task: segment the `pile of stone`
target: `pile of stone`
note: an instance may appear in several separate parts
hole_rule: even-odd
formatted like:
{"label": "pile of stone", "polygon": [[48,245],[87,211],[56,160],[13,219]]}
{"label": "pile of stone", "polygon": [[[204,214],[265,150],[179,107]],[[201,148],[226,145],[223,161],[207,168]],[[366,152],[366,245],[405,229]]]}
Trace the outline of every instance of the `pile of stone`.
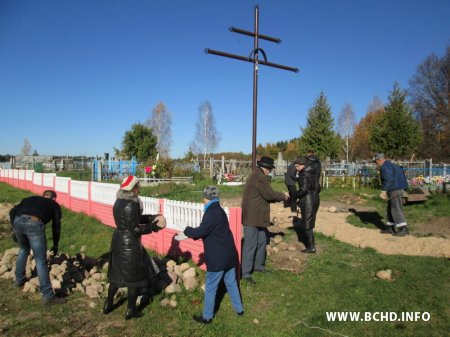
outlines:
{"label": "pile of stone", "polygon": [[268,257],[272,254],[277,253],[281,251],[296,251],[297,249],[296,247],[288,244],[284,239],[282,235],[275,235],[274,237],[270,238],[270,244],[266,246],[266,250]]}
{"label": "pile of stone", "polygon": [[[182,292],[183,288],[188,291],[192,291],[199,286],[199,282],[196,270],[195,268],[186,263],[177,264],[177,262],[173,260],[169,260],[160,268],[161,272],[158,276],[159,280],[156,284],[157,290],[163,290],[169,297],[161,300],[161,306],[177,307],[176,294]],[[202,288],[204,291],[204,284]]]}
{"label": "pile of stone", "polygon": [[[83,293],[91,298],[105,297],[109,285],[106,272],[108,268],[108,262],[103,261],[86,255],[80,252],[73,256],[63,253],[53,256],[48,251],[49,269],[49,274],[52,285],[56,293],[67,296],[74,292],[78,292]],[[153,260],[160,271],[151,282],[150,294],[154,295],[163,292],[169,296],[161,301],[161,305],[166,306],[177,307],[176,294],[182,292],[182,290],[192,291],[199,286],[199,281],[196,270],[187,263],[178,264],[173,260],[161,260],[156,257]],[[15,247],[7,250],[2,254],[0,254],[0,278],[14,280],[15,276],[14,271],[19,248]],[[39,291],[39,281],[36,272],[36,261],[31,253],[27,259],[26,270],[27,283],[26,281],[23,287],[23,292],[35,293]],[[121,289],[115,297],[122,298],[126,297],[126,293],[125,289]],[[82,247],[83,252],[86,247]]]}
{"label": "pile of stone", "polygon": [[[96,258],[87,256],[83,253],[78,253],[72,257],[65,253],[54,256],[49,251],[47,256],[49,261],[49,277],[56,294],[68,295],[75,291],[83,293],[92,298],[100,297],[105,289],[107,263],[100,267],[99,262]],[[14,274],[16,261],[19,250],[19,247],[6,250],[1,258],[0,265],[0,277],[4,279],[9,279],[14,280],[15,276]],[[36,263],[32,253],[28,257],[26,265],[26,276],[27,280],[23,287],[23,292],[27,292],[34,293],[39,291],[39,281],[36,272]]]}

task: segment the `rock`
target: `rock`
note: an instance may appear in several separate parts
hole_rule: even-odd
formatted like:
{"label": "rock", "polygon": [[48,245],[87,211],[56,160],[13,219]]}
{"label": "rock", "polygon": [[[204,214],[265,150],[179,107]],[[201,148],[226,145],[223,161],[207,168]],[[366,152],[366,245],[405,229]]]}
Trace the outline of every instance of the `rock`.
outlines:
{"label": "rock", "polygon": [[166,298],[162,300],[161,299],[160,304],[161,306],[165,307],[170,305],[170,300]]}
{"label": "rock", "polygon": [[95,308],[97,305],[95,302],[91,301],[89,303],[89,307],[91,308]]}
{"label": "rock", "polygon": [[38,277],[33,277],[35,278],[32,278],[28,281],[31,283],[32,283],[37,287],[41,286],[40,285]]}
{"label": "rock", "polygon": [[379,279],[388,281],[392,280],[391,270],[381,270],[376,273],[376,277]]}
{"label": "rock", "polygon": [[278,253],[280,251],[278,247],[279,246],[276,246],[272,247],[273,254],[274,253]]}
{"label": "rock", "polygon": [[198,280],[194,277],[191,277],[187,278],[183,278],[183,283],[186,290],[191,291],[189,290],[194,290],[198,285]]}
{"label": "rock", "polygon": [[80,253],[84,253],[86,251],[86,247],[84,244],[82,247],[81,245],[80,252]]}
{"label": "rock", "polygon": [[183,272],[187,270],[187,269],[183,271],[181,270],[180,266],[177,265],[173,267],[173,272],[180,277],[184,276],[183,275]]}
{"label": "rock", "polygon": [[183,279],[188,278],[194,277],[196,276],[196,272],[194,267],[192,267],[190,268],[184,272],[183,273]]}
{"label": "rock", "polygon": [[279,251],[287,251],[289,246],[287,242],[281,241],[283,242],[281,242],[275,247],[279,249]]}
{"label": "rock", "polygon": [[167,261],[166,265],[167,267],[171,267],[171,266],[173,267],[177,265],[178,264],[174,261],[172,260],[168,260],[170,261]]}
{"label": "rock", "polygon": [[179,276],[174,272],[168,272],[168,276],[171,278],[172,282],[173,283],[177,283]]}
{"label": "rock", "polygon": [[6,271],[7,273],[8,269],[7,266],[3,265],[0,267],[0,275],[3,275]]}
{"label": "rock", "polygon": [[97,267],[92,267],[94,268],[91,268],[89,272],[91,276],[96,273],[98,272]]}
{"label": "rock", "polygon": [[260,323],[258,319],[255,318],[253,321],[254,324],[259,324]]}
{"label": "rock", "polygon": [[187,263],[182,263],[179,267],[179,269],[182,273],[190,268],[190,265]]}
{"label": "rock", "polygon": [[288,249],[288,251],[292,252],[298,250],[293,246],[289,246]]}
{"label": "rock", "polygon": [[100,297],[98,292],[94,286],[90,285],[87,285],[85,291],[86,295],[90,297],[91,298],[96,298]]}
{"label": "rock", "polygon": [[169,305],[173,308],[177,307],[177,301],[175,300],[170,300],[169,303]]}
{"label": "rock", "polygon": [[328,208],[328,212],[332,213],[336,213],[337,208],[334,206],[332,206]]}
{"label": "rock", "polygon": [[204,293],[205,292],[206,286],[206,284],[202,284],[201,289]]}
{"label": "rock", "polygon": [[74,289],[76,291],[83,293],[85,293],[85,290],[81,283],[76,283],[76,285]]}
{"label": "rock", "polygon": [[61,287],[61,281],[56,279],[55,279],[51,281],[52,287],[55,289],[60,289]]}
{"label": "rock", "polygon": [[95,273],[91,275],[91,279],[98,281],[101,281],[103,278],[102,273],[96,272],[98,273]]}
{"label": "rock", "polygon": [[167,294],[171,294],[181,292],[182,290],[180,285],[178,284],[169,284],[164,290]]}
{"label": "rock", "polygon": [[283,241],[283,237],[280,235],[275,235],[275,237],[273,239],[274,243],[278,245],[279,243]]}

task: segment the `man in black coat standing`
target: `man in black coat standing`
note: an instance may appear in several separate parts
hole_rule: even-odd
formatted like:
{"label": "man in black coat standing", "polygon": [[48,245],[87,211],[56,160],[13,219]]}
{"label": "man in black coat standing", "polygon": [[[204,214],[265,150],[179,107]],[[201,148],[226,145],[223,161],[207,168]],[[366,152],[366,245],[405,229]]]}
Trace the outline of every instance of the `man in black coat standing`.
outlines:
{"label": "man in black coat standing", "polygon": [[319,205],[319,191],[317,187],[317,181],[314,169],[307,158],[298,158],[294,161],[299,167],[300,174],[299,177],[300,189],[296,193],[296,197],[300,199],[301,219],[302,230],[305,235],[305,243],[306,249],[301,251],[305,253],[314,253],[316,252],[314,236],[313,230],[315,226],[316,216]]}
{"label": "man in black coat standing", "polygon": [[[194,320],[201,323],[208,324],[212,321],[214,314],[215,302],[217,290],[220,282],[223,278],[235,312],[240,316],[244,313],[239,290],[237,284],[235,267],[238,261],[237,251],[234,242],[233,236],[229,226],[228,218],[219,201],[219,189],[215,186],[207,186],[203,192],[203,200],[205,212],[199,227],[194,228],[189,226],[185,228],[184,235],[195,240],[202,238],[204,245],[204,250],[207,270],[205,284],[205,293],[203,315],[193,315]],[[183,234],[178,234],[176,239],[183,239]]]}
{"label": "man in black coat standing", "polygon": [[296,213],[297,213],[297,199],[295,196],[296,190],[297,192],[297,187],[298,173],[295,162],[294,162],[287,166],[287,171],[285,174],[285,183],[287,187],[289,194],[289,200],[284,204],[286,204],[291,208],[291,212]]}

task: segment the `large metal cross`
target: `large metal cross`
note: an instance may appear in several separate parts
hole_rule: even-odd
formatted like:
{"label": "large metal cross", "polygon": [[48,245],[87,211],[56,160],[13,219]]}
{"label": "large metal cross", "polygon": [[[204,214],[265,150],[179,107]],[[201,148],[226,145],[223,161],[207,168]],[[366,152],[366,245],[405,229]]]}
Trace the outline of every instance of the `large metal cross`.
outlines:
{"label": "large metal cross", "polygon": [[[245,57],[210,49],[205,49],[206,54],[212,54],[249,62],[254,63],[253,72],[253,121],[252,144],[252,170],[254,170],[256,166],[256,144],[257,122],[257,106],[258,84],[258,65],[260,64],[285,70],[292,71],[296,73],[299,71],[298,68],[291,67],[273,63],[267,61],[266,55],[263,49],[259,48],[259,39],[261,39],[277,43],[281,43],[281,39],[259,34],[259,7],[256,5],[254,12],[254,32],[247,31],[230,26],[229,31],[249,36],[254,37],[254,48],[249,57]],[[259,60],[259,51],[263,56],[264,60]]]}

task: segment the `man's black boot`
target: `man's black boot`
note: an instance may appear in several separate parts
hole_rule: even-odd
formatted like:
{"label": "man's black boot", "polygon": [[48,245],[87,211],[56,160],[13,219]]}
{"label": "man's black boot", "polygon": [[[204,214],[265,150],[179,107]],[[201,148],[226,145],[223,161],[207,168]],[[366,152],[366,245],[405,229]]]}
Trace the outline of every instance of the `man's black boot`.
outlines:
{"label": "man's black boot", "polygon": [[210,324],[212,321],[212,319],[206,319],[202,317],[204,316],[200,315],[195,315],[193,316],[193,320],[194,320],[200,323],[206,324]]}
{"label": "man's black boot", "polygon": [[110,313],[114,309],[113,302],[108,299],[105,302],[104,306],[103,307],[103,312],[105,315]]}
{"label": "man's black boot", "polygon": [[399,237],[405,236],[409,234],[406,226],[401,226],[403,227],[399,227],[397,231],[392,235],[396,236],[401,236]]}
{"label": "man's black boot", "polygon": [[315,243],[314,234],[312,229],[308,229],[307,231],[306,229],[306,249],[302,250],[303,253],[316,253]]}
{"label": "man's black boot", "polygon": [[128,320],[134,318],[139,318],[143,316],[143,313],[136,310],[136,308],[128,308],[125,314],[125,320]]}
{"label": "man's black boot", "polygon": [[393,226],[385,226],[387,227],[379,232],[382,234],[395,234],[395,231]]}

